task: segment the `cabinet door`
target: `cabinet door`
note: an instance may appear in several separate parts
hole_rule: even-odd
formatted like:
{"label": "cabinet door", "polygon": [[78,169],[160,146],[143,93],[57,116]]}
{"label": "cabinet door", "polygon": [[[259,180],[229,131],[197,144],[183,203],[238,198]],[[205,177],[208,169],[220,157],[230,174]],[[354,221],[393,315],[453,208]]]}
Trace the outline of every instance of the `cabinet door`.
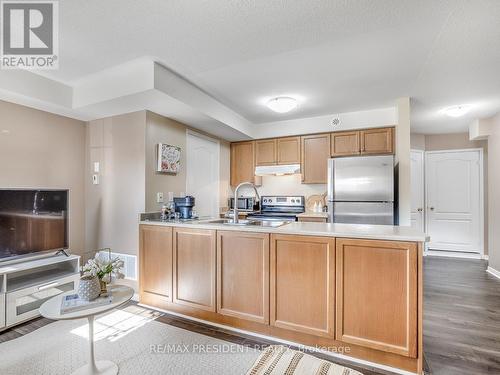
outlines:
{"label": "cabinet door", "polygon": [[176,227],[174,229],[173,252],[174,267],[173,288],[173,301],[175,303],[210,311],[216,311],[216,230],[202,230]]}
{"label": "cabinet door", "polygon": [[171,302],[172,300],[172,228],[152,225],[140,225],[140,251],[139,255],[140,269],[140,283],[139,287],[141,296],[146,293],[151,294],[158,298]]}
{"label": "cabinet door", "polygon": [[328,159],[330,156],[330,134],[319,134],[315,135],[305,136],[301,137],[301,163],[302,183],[319,184],[327,184],[327,171]]}
{"label": "cabinet door", "polygon": [[254,151],[255,145],[253,141],[248,142],[239,142],[231,144],[231,186],[236,186],[243,182],[255,182],[255,166],[254,161],[255,155]]}
{"label": "cabinet door", "polygon": [[255,141],[255,166],[275,165],[277,160],[277,139],[268,139],[264,140]]}
{"label": "cabinet door", "polygon": [[336,132],[331,134],[331,157],[342,156],[352,156],[360,154],[360,133],[357,131],[351,131],[347,132]]}
{"label": "cabinet door", "polygon": [[267,324],[269,323],[269,234],[261,233],[252,233],[228,231],[217,231],[217,238],[217,301],[218,313]]}
{"label": "cabinet door", "polygon": [[334,334],[335,253],[335,242],[334,238],[305,236],[283,235],[273,235],[271,237],[270,307],[270,323],[274,326],[314,335],[333,338]]}
{"label": "cabinet door", "polygon": [[393,154],[393,142],[394,144],[393,136],[394,128],[382,128],[380,129],[375,129],[365,130],[361,131],[361,154],[365,155],[376,154]]}
{"label": "cabinet door", "polygon": [[277,164],[300,164],[300,137],[288,137],[286,138],[279,138],[277,141]]}
{"label": "cabinet door", "polygon": [[417,243],[350,239],[337,239],[336,324],[336,340],[415,358],[417,345]]}

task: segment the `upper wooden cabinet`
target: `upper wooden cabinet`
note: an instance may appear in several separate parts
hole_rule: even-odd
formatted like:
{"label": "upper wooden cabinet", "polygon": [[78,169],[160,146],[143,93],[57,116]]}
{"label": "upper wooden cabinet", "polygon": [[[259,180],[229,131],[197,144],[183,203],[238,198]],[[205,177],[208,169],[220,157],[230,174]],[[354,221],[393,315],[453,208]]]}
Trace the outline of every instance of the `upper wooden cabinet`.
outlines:
{"label": "upper wooden cabinet", "polygon": [[417,243],[351,239],[336,239],[336,340],[414,358],[417,356]]}
{"label": "upper wooden cabinet", "polygon": [[255,177],[255,142],[251,141],[241,142],[231,143],[231,154],[230,159],[231,167],[230,176],[231,186],[236,186],[243,182],[251,182],[257,185],[259,183],[259,179]]}
{"label": "upper wooden cabinet", "polygon": [[376,129],[363,130],[360,132],[361,144],[361,154],[365,155],[376,154],[389,154],[393,153],[394,145],[394,128],[382,128]]}
{"label": "upper wooden cabinet", "polygon": [[221,314],[247,320],[268,324],[269,320],[269,233],[253,233],[233,231],[217,231],[217,312]]}
{"label": "upper wooden cabinet", "polygon": [[261,140],[255,141],[255,165],[260,166],[272,165],[276,164],[277,154],[277,139],[267,139],[265,140]]}
{"label": "upper wooden cabinet", "polygon": [[330,134],[320,134],[301,137],[301,163],[302,183],[319,184],[327,184],[327,167],[328,159],[330,156]]}
{"label": "upper wooden cabinet", "polygon": [[365,155],[390,154],[394,153],[394,128],[380,128],[355,131],[335,132],[331,134],[331,157]]}
{"label": "upper wooden cabinet", "polygon": [[350,131],[346,132],[336,132],[331,134],[331,157],[342,156],[352,156],[360,154],[360,136],[359,131]]}
{"label": "upper wooden cabinet", "polygon": [[195,308],[216,312],[216,234],[215,230],[209,230],[193,229],[181,227],[175,227],[173,231],[173,302]]}
{"label": "upper wooden cabinet", "polygon": [[271,234],[270,293],[270,325],[313,335],[334,338],[334,325],[335,261],[335,239],[330,237],[297,236],[293,235],[279,235]]}
{"label": "upper wooden cabinet", "polygon": [[172,302],[172,228],[153,225],[140,225],[140,247],[139,251],[140,281],[140,293],[141,299],[146,295],[151,295],[158,299]]}
{"label": "upper wooden cabinet", "polygon": [[288,137],[284,138],[277,138],[277,164],[300,164],[301,153],[300,155],[301,146],[300,137]]}

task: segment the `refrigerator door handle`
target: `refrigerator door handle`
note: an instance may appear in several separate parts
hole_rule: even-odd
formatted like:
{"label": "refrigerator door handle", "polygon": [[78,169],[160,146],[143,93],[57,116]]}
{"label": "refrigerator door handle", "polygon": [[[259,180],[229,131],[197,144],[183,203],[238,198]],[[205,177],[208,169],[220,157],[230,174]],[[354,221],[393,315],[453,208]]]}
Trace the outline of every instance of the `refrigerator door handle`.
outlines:
{"label": "refrigerator door handle", "polygon": [[327,199],[329,201],[333,201],[334,199],[334,186],[333,182],[334,174],[334,167],[335,159],[331,158],[329,159],[328,160],[327,181],[327,190],[328,194]]}

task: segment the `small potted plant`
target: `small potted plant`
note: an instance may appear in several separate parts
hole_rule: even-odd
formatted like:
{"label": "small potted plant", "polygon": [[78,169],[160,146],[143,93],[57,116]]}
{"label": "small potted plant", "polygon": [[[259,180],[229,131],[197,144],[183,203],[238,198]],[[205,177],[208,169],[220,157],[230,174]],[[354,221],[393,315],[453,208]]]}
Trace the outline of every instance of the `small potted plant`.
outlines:
{"label": "small potted plant", "polygon": [[117,257],[113,258],[111,256],[111,249],[108,248],[97,250],[95,257],[93,259],[89,259],[83,268],[84,275],[88,275],[97,276],[99,280],[101,288],[101,295],[105,295],[107,292],[107,284],[111,282],[114,279],[119,279],[124,278],[124,274],[121,272],[124,266],[124,262]]}

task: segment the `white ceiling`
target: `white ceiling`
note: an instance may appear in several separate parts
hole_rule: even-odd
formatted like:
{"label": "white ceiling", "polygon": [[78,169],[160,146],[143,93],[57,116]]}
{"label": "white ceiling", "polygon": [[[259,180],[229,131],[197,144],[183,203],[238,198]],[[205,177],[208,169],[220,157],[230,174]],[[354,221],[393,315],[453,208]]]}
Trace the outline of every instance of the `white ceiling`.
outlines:
{"label": "white ceiling", "polygon": [[[414,132],[437,133],[465,131],[471,119],[492,115],[500,109],[500,0],[292,0],[280,1],[260,0],[236,1],[214,0],[141,0],[66,0],[60,2],[60,70],[40,72],[45,76],[71,86],[78,86],[88,76],[131,60],[147,57],[162,64],[192,83],[252,123],[261,123],[391,106],[397,97],[408,96],[412,98],[412,127]],[[275,114],[262,105],[267,98],[282,94],[296,96],[300,101],[299,108],[288,114]],[[440,108],[465,103],[475,105],[469,116],[458,119],[450,119],[439,113]]]}

